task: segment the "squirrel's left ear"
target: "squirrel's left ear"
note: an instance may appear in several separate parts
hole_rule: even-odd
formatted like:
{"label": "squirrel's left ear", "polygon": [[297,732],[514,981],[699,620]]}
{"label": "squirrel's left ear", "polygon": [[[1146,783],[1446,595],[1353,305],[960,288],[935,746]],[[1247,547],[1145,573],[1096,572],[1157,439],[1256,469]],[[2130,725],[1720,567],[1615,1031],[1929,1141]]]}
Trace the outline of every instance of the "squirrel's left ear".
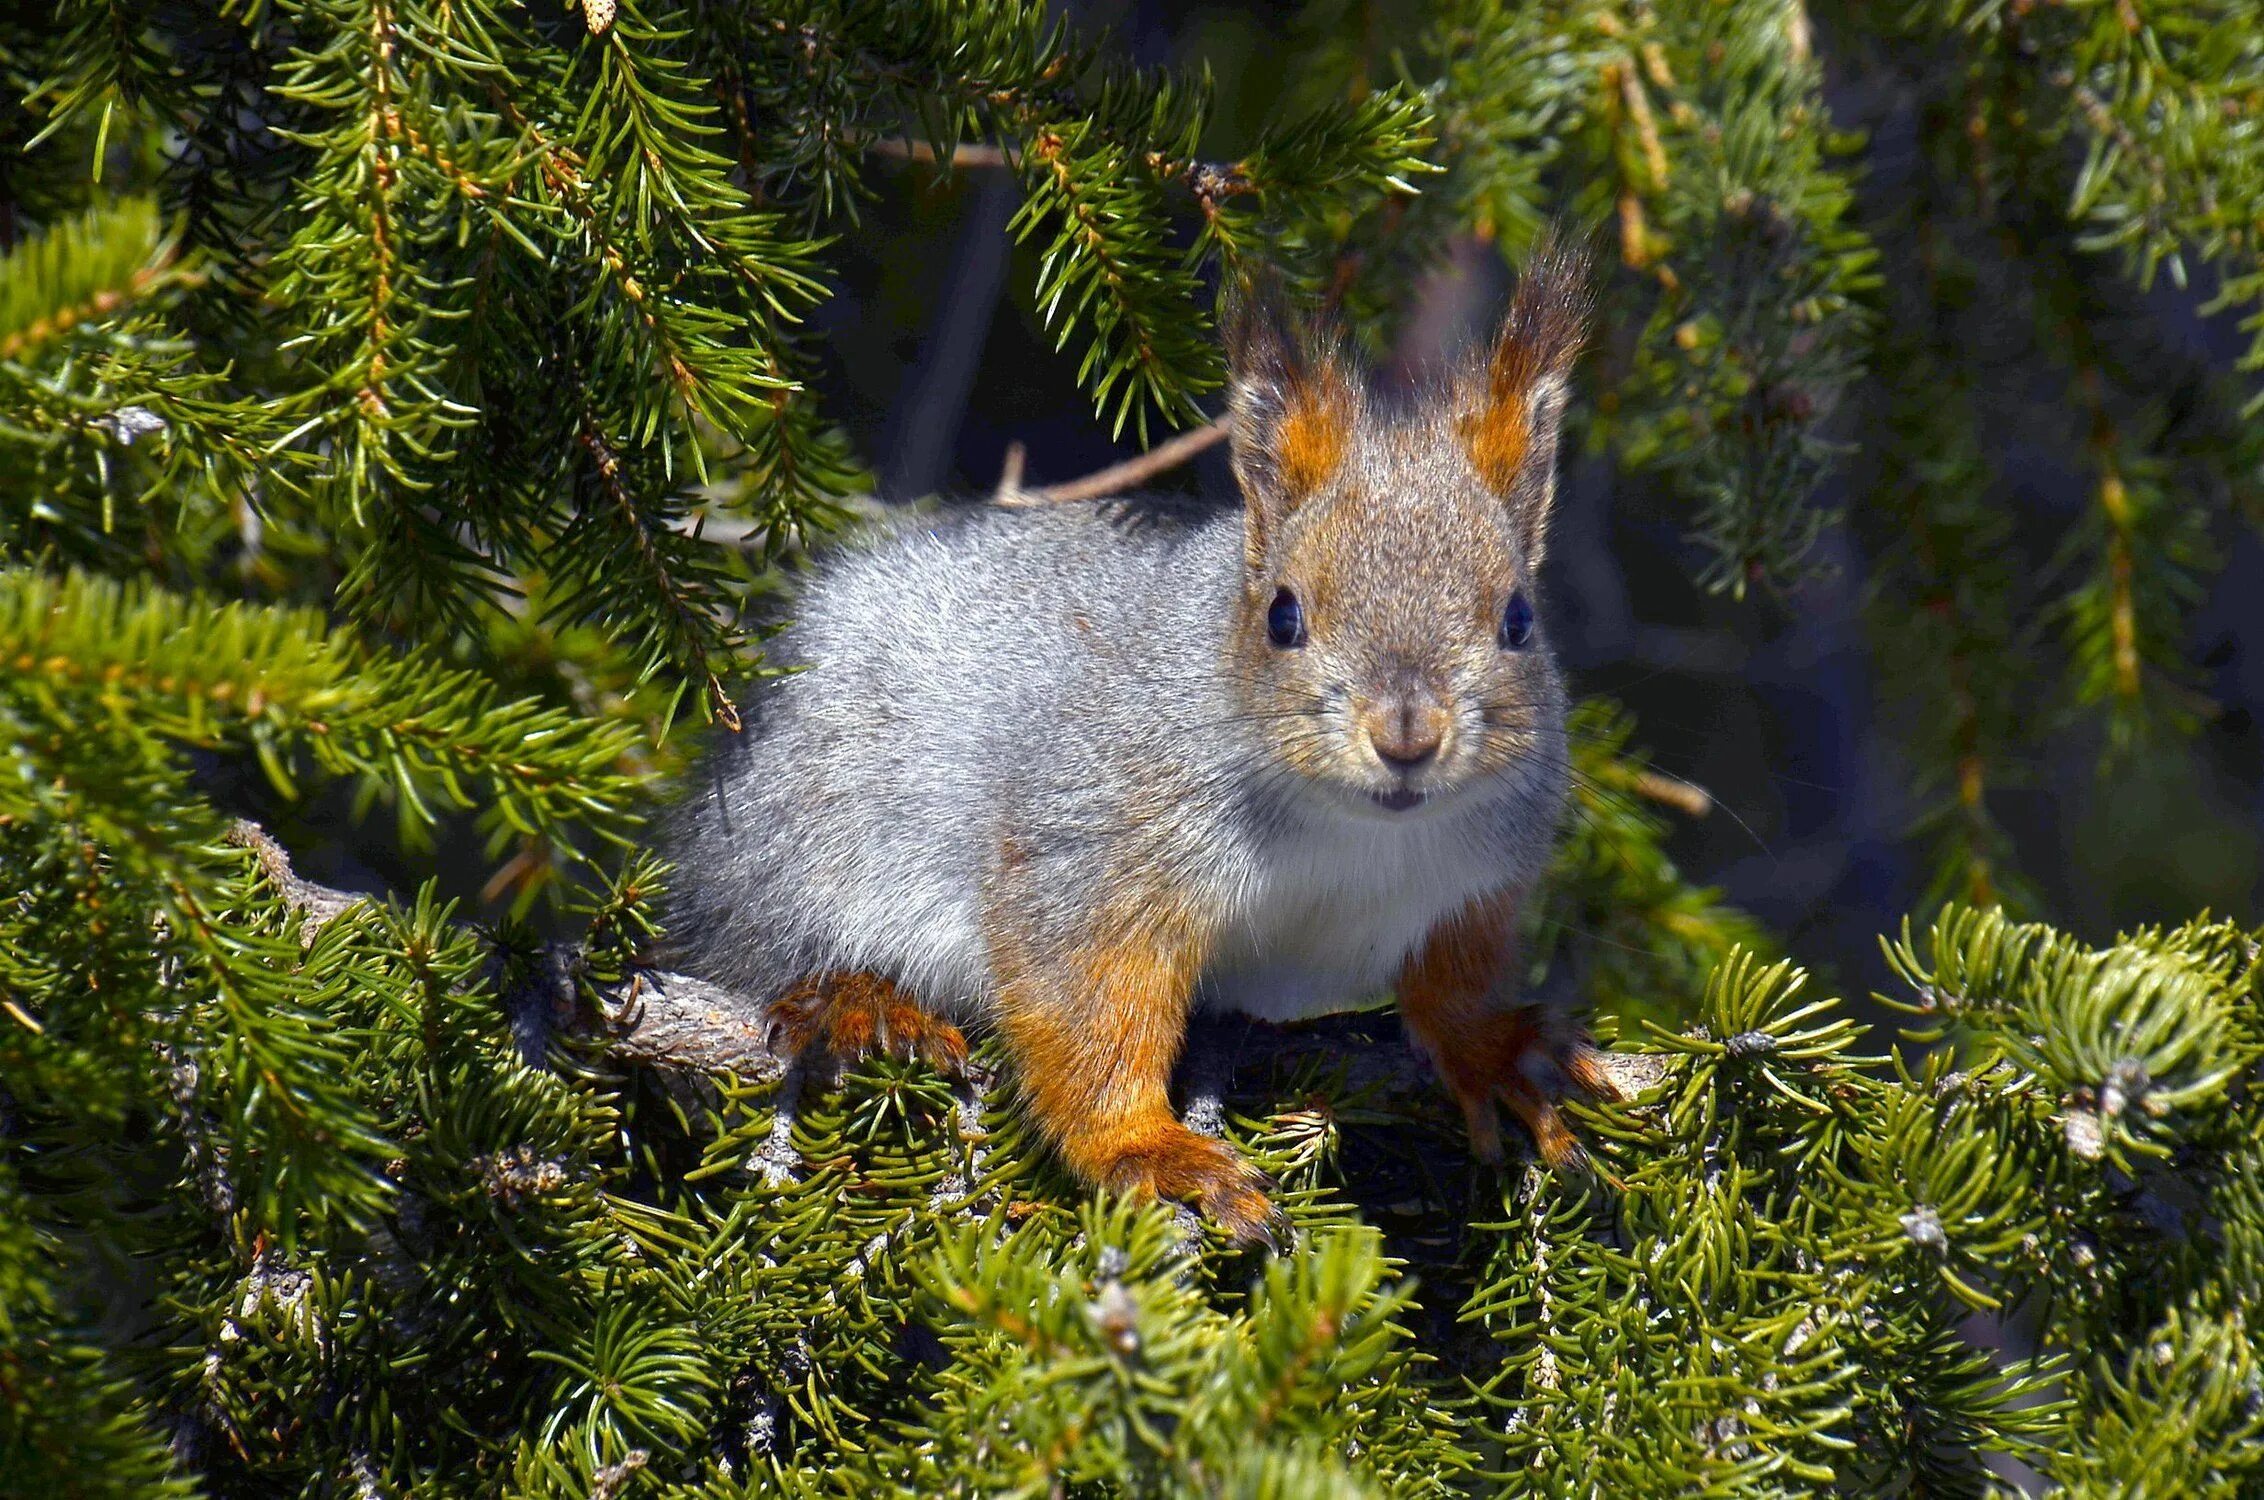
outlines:
{"label": "squirrel's left ear", "polygon": [[1571,368],[1582,347],[1590,309],[1590,258],[1585,250],[1550,231],[1540,239],[1519,280],[1507,316],[1484,365],[1463,384],[1457,428],[1480,480],[1505,500],[1530,556],[1540,552],[1554,489],[1555,460]]}
{"label": "squirrel's left ear", "polygon": [[1273,287],[1235,287],[1227,298],[1225,328],[1232,430],[1231,451],[1234,471],[1245,498],[1246,548],[1251,569],[1260,570],[1291,513],[1330,481],[1343,464],[1355,433],[1360,401],[1359,384],[1338,348],[1313,326],[1292,323]]}

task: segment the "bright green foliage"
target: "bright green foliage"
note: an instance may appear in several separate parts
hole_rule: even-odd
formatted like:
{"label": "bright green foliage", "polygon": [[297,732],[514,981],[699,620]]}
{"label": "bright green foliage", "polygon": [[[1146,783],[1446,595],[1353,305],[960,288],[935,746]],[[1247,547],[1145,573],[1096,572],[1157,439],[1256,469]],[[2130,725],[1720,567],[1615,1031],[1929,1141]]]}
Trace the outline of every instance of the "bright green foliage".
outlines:
{"label": "bright green foliage", "polygon": [[[2174,1461],[2183,1493],[2247,1493],[2259,1461],[2246,1307],[2257,1294],[2259,1119],[2242,1079],[2264,1053],[2256,936],[2209,924],[2090,950],[2053,931],[1959,910],[1896,950],[1906,1005],[1957,1036],[1918,1066],[1871,1054],[1839,1002],[1809,1000],[1799,972],[1731,955],[1682,1029],[1627,1028],[1637,1099],[1586,1115],[1600,1173],[1585,1180],[1518,1166],[1469,1197],[1376,1145],[1449,1138],[1443,1103],[1420,1086],[1381,1096],[1332,1063],[1244,1071],[1229,1097],[1242,1144],[1279,1177],[1300,1241],[1279,1261],[1209,1252],[1184,1218],[1080,1203],[996,1089],[957,1091],[922,1068],[876,1061],[838,1082],[657,1088],[562,1037],[549,1042],[442,905],[339,915],[303,950],[358,1051],[350,1091],[388,1144],[369,1158],[375,1196],[357,1211],[304,1212],[284,1237],[227,1200],[262,1141],[207,1138],[186,1108],[164,1136],[193,1174],[176,1193],[132,1170],[164,1207],[134,1232],[166,1247],[159,1345],[138,1359],[204,1463],[247,1464],[286,1490],[346,1476],[384,1491],[579,1493],[624,1461],[626,1493],[1050,1493],[1057,1479],[1138,1494],[1720,1493],[1751,1496],[1981,1489],[1984,1452],[2017,1453],[2069,1486]],[[1354,1215],[1412,1212],[1470,1218],[1415,1283]],[[2032,1357],[1973,1342],[1971,1311],[2041,1308]],[[255,875],[237,922],[299,943]],[[597,930],[620,925],[650,888],[598,903]],[[2127,1040],[2104,1025],[2137,995],[2149,1020]]]}
{"label": "bright green foliage", "polygon": [[[2037,906],[1995,799],[2052,738],[2085,727],[2118,773],[2206,718],[2184,637],[2238,517],[2264,518],[2252,393],[2130,344],[2101,309],[2156,273],[2221,275],[2221,305],[2259,335],[2264,33],[2220,0],[1810,7],[1781,0],[1315,0],[1271,63],[1297,80],[1272,115],[1233,131],[1206,75],[1133,65],[1040,0],[265,0],[70,0],[0,17],[0,1493],[111,1495],[1989,1495],[2015,1459],[2065,1495],[2263,1495],[2264,973],[2252,914],[2091,942],[1996,910]],[[1186,1213],[1098,1201],[1068,1180],[1026,1128],[995,1041],[963,1083],[883,1059],[836,1078],[710,1075],[635,1061],[636,982],[672,877],[634,844],[658,790],[760,662],[754,603],[803,544],[853,512],[866,468],[820,395],[817,313],[908,157],[953,158],[1015,183],[1025,311],[1062,349],[1106,430],[1136,435],[1216,409],[1216,292],[1246,278],[1310,293],[1376,353],[1450,240],[1520,259],[1553,219],[1600,249],[1598,344],[1574,404],[1597,447],[1655,474],[1705,588],[1765,602],[1815,575],[1834,466],[1937,866],[1927,913],[1887,949],[1906,1032],[1835,999],[1668,854],[1682,791],[1651,773],[1628,715],[1598,699],[1574,716],[1574,816],[1528,925],[1529,977],[1593,1005],[1630,1098],[1578,1110],[1594,1172],[1475,1168],[1456,1114],[1379,1015],[1194,1047],[1221,1091],[1195,1108],[1275,1177],[1295,1240],[1279,1258],[1227,1251]],[[2010,265],[2034,343],[2063,375],[2089,505],[2039,536],[1991,473],[1973,309],[2002,302]],[[1861,146],[1826,110],[1824,48],[1905,69],[1924,161],[1891,213],[1862,198]],[[399,892],[351,901],[303,882],[233,811],[249,803],[356,840],[340,879]]]}
{"label": "bright green foliage", "polygon": [[[570,854],[578,830],[619,834],[628,780],[612,770],[624,731],[532,705],[500,703],[486,683],[414,660],[380,662],[309,615],[241,606],[207,607],[145,588],[78,576],[56,581],[17,569],[0,575],[0,648],[14,668],[0,686],[0,720],[9,749],[0,802],[0,857],[16,899],[0,954],[13,1027],[0,1040],[12,1105],[71,1127],[123,1128],[161,1097],[201,1122],[184,1146],[215,1204],[246,1215],[247,1232],[290,1239],[303,1218],[355,1217],[384,1201],[377,1165],[391,1147],[377,1113],[347,1085],[361,1041],[343,1006],[367,980],[344,926],[299,935],[283,923],[278,894],[250,886],[243,851],[226,846],[229,822],[185,781],[184,748],[243,751],[285,789],[301,768],[358,781],[362,801],[394,800],[404,831],[428,830],[438,813],[475,809],[498,841],[524,836]],[[47,1165],[77,1174],[68,1151]]]}
{"label": "bright green foliage", "polygon": [[[1065,1250],[1047,1225],[1006,1233],[994,1219],[946,1238],[924,1272],[929,1291],[944,1311],[940,1332],[953,1361],[934,1410],[912,1433],[900,1460],[903,1494],[932,1494],[973,1484],[979,1492],[1046,1494],[1063,1478],[1136,1493],[1203,1494],[1314,1484],[1324,1494],[1444,1491],[1455,1456],[1445,1425],[1425,1411],[1429,1392],[1409,1375],[1407,1332],[1394,1318],[1412,1289],[1388,1284],[1375,1231],[1337,1227],[1319,1231],[1305,1253],[1269,1264],[1240,1309],[1225,1311],[1194,1282],[1197,1266],[1168,1217],[1118,1211],[1083,1215],[1081,1242]],[[1378,1450],[1370,1487],[1342,1461],[1351,1446]],[[844,1495],[865,1487],[844,1474],[834,1481]]]}

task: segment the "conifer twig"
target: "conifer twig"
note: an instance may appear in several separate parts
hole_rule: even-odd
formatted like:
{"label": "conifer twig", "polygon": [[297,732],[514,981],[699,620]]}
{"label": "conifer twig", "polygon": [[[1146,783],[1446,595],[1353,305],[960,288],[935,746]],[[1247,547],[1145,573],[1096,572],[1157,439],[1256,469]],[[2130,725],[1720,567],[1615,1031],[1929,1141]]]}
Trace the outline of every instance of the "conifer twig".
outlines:
{"label": "conifer twig", "polygon": [[1023,442],[1009,441],[1003,457],[1000,476],[993,499],[1000,504],[1021,504],[1022,482],[1026,464],[1027,450]]}
{"label": "conifer twig", "polygon": [[1635,775],[1633,789],[1646,799],[1668,806],[1692,818],[1703,818],[1710,813],[1713,803],[1711,794],[1697,785],[1654,770],[1644,770]]}
{"label": "conifer twig", "polygon": [[[599,988],[604,1015],[597,1018],[614,1053],[634,1063],[713,1073],[731,1072],[756,1081],[781,1077],[791,1059],[772,1049],[761,1004],[698,978],[655,970],[642,970],[617,985]],[[227,842],[249,850],[290,910],[306,914],[302,934],[308,942],[325,925],[370,897],[309,882],[294,871],[288,852],[256,823],[240,819],[226,834]],[[547,956],[557,961],[538,966],[550,985],[570,985],[575,953],[571,944],[554,944]],[[554,1017],[582,1016],[570,993],[545,996]],[[584,1031],[595,1029],[586,1016],[581,1023]]]}
{"label": "conifer twig", "polygon": [[1157,476],[1183,464],[1226,438],[1232,430],[1231,418],[1223,416],[1203,426],[1181,434],[1136,457],[1064,483],[1025,489],[1017,483],[1011,490],[1002,482],[998,504],[1027,506],[1118,496]]}
{"label": "conifer twig", "polygon": [[694,977],[658,970],[640,970],[605,994],[608,1043],[616,1055],[638,1064],[714,1074],[729,1073],[750,1081],[773,1081],[783,1076],[793,1060],[770,1045],[771,1030],[761,1002]]}
{"label": "conifer twig", "polygon": [[297,876],[284,848],[253,821],[238,819],[224,835],[227,843],[247,849],[276,889],[290,911],[305,915],[301,940],[310,943],[321,928],[368,897],[316,884]]}
{"label": "conifer twig", "polygon": [[[947,163],[955,169],[1006,167],[1011,164],[1005,149],[997,144],[982,142],[960,142],[953,148]],[[869,142],[869,148],[875,154],[924,163],[937,163],[941,158],[931,142],[885,135]]]}

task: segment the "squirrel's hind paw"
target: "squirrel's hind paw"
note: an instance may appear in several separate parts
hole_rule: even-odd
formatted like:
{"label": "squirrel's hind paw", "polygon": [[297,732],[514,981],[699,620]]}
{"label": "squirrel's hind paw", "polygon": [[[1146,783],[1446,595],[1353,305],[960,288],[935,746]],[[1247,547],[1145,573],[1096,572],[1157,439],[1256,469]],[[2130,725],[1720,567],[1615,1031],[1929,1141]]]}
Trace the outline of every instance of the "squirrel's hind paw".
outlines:
{"label": "squirrel's hind paw", "polygon": [[1270,1179],[1239,1157],[1227,1143],[1199,1135],[1176,1122],[1119,1151],[1099,1175],[1103,1188],[1130,1197],[1158,1197],[1191,1203],[1237,1245],[1279,1250],[1288,1244],[1288,1223],[1269,1198]]}
{"label": "squirrel's hind paw", "polygon": [[771,1003],[768,1013],[776,1049],[796,1058],[816,1049],[848,1064],[882,1052],[906,1060],[918,1058],[948,1075],[957,1076],[965,1069],[968,1047],[960,1029],[923,1006],[893,980],[872,973],[825,974],[794,986]]}

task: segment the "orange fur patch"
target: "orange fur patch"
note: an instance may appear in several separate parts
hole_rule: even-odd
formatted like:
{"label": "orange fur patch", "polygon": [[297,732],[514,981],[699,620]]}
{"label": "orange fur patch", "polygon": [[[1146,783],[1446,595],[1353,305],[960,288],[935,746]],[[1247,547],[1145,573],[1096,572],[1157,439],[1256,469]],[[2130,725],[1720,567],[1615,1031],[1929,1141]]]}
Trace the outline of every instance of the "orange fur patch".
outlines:
{"label": "orange fur patch", "polygon": [[1483,406],[1462,416],[1459,430],[1467,452],[1482,481],[1496,491],[1507,493],[1515,484],[1531,443],[1530,414],[1523,384],[1506,383],[1502,377],[1502,362],[1498,358]]}
{"label": "orange fur patch", "polygon": [[1073,1173],[1082,1180],[1123,1194],[1163,1196],[1195,1202],[1232,1235],[1247,1242],[1266,1238],[1272,1213],[1261,1178],[1222,1143],[1194,1134],[1172,1112],[1167,1088],[1184,1040],[1187,1009],[1202,963],[1201,926],[1194,914],[1168,900],[1121,903],[1094,924],[1113,935],[1050,961],[1011,931],[1011,921],[985,920],[999,983],[999,1021],[1016,1059],[1025,1103]]}
{"label": "orange fur patch", "polygon": [[1504,1006],[1494,991],[1513,960],[1517,903],[1515,894],[1500,893],[1474,901],[1439,926],[1403,967],[1398,986],[1398,1001],[1411,1034],[1433,1059],[1446,1086],[1466,1114],[1474,1152],[1486,1160],[1498,1160],[1502,1151],[1494,1105],[1505,1104],[1529,1130],[1544,1160],[1556,1167],[1577,1160],[1584,1154],[1555,1103],[1525,1072],[1526,1060],[1538,1053],[1582,1091],[1607,1099],[1617,1095],[1584,1042],[1553,1040],[1537,1008]]}
{"label": "orange fur patch", "polygon": [[1137,1142],[1180,1128],[1168,1102],[1168,1081],[1184,1039],[1186,1011],[1199,961],[1192,950],[1154,941],[1132,941],[1088,948],[1061,965],[1002,977],[1000,1020],[1018,1061],[1028,1104],[1075,1173],[1096,1182]]}
{"label": "orange fur patch", "polygon": [[1267,1191],[1267,1181],[1223,1141],[1200,1136],[1173,1119],[1165,1129],[1128,1141],[1099,1176],[1100,1184],[1112,1192],[1137,1199],[1154,1197],[1194,1203],[1235,1240],[1247,1244],[1275,1241],[1278,1216]]}
{"label": "orange fur patch", "polygon": [[1339,470],[1348,449],[1355,417],[1340,376],[1327,371],[1314,384],[1298,391],[1283,415],[1276,437],[1276,455],[1282,489],[1291,496],[1306,496],[1327,482]]}
{"label": "orange fur patch", "polygon": [[1534,449],[1532,400],[1535,390],[1545,379],[1566,377],[1581,347],[1590,300],[1587,288],[1588,258],[1583,246],[1563,242],[1550,235],[1536,244],[1520,279],[1486,368],[1479,408],[1462,418],[1461,435],[1476,469],[1488,486],[1508,495]]}
{"label": "orange fur patch", "polygon": [[1501,892],[1475,899],[1433,929],[1422,946],[1404,963],[1399,981],[1401,1002],[1413,1024],[1419,1014],[1452,1021],[1484,1006],[1487,994],[1511,959],[1519,901],[1514,893]]}

